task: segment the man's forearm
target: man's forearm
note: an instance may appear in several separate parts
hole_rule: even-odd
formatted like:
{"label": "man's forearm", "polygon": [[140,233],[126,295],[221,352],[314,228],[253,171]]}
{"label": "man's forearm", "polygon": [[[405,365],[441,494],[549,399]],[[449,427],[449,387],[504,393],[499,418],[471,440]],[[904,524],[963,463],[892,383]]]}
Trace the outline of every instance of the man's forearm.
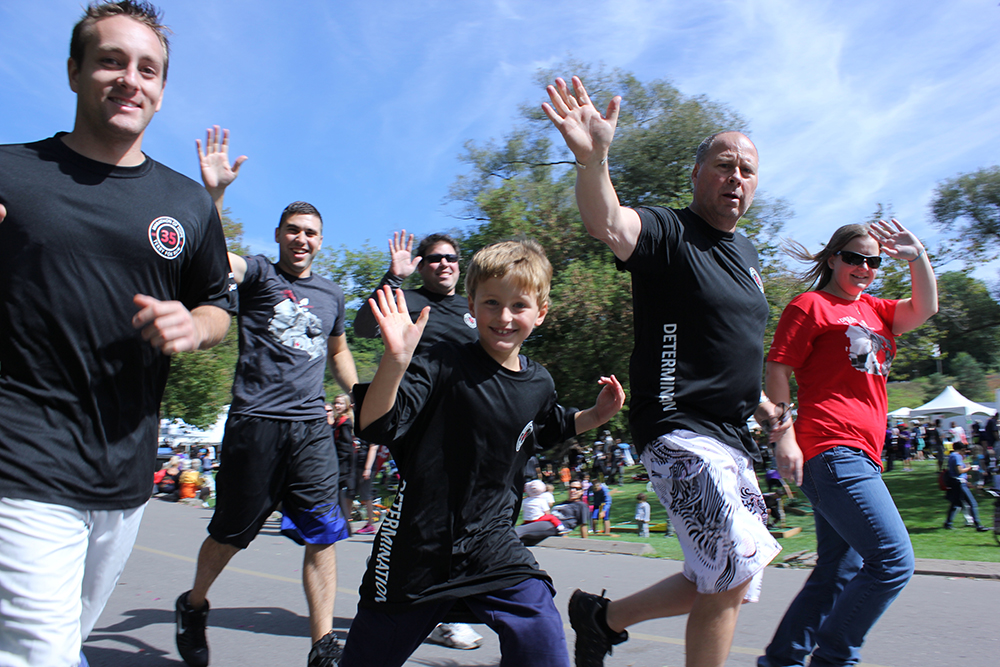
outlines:
{"label": "man's forearm", "polygon": [[358,383],[358,377],[354,360],[353,355],[349,349],[344,349],[333,355],[329,360],[331,371],[335,379],[344,392],[350,394],[353,390],[354,385]]}
{"label": "man's forearm", "polygon": [[229,327],[231,318],[228,312],[216,306],[207,305],[197,307],[190,312],[200,338],[199,349],[208,349],[218,344],[224,339]]}

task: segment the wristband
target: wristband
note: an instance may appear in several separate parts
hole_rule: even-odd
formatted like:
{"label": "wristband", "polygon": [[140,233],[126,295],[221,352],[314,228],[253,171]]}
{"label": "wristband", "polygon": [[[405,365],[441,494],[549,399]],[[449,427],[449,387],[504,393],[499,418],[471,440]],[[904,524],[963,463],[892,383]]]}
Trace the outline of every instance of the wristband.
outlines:
{"label": "wristband", "polygon": [[[586,169],[588,166],[576,160],[575,161],[575,166],[579,169]],[[607,162],[608,158],[606,155],[600,162],[598,166],[603,166]]]}
{"label": "wristband", "polygon": [[911,263],[915,261],[921,257],[924,253],[925,252],[925,248],[921,248],[920,252],[912,259],[907,261]]}

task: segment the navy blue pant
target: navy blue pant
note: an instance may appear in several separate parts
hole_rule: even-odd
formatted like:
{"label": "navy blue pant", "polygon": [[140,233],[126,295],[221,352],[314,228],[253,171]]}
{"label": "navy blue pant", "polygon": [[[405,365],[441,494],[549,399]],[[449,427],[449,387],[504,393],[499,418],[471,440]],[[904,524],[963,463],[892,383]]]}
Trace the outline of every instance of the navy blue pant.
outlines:
{"label": "navy blue pant", "polygon": [[[510,587],[464,598],[465,602],[474,615],[498,634],[502,656],[499,667],[570,667],[562,620],[553,602],[551,590],[543,580],[531,578]],[[444,617],[455,601],[448,601],[417,605],[412,610],[390,614],[359,607],[350,629],[340,667],[400,667]]]}

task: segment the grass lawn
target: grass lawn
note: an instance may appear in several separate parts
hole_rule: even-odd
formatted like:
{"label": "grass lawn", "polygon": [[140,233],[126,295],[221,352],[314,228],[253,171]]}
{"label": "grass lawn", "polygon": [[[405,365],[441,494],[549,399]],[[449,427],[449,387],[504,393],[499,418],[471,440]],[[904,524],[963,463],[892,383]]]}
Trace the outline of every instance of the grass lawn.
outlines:
{"label": "grass lawn", "polygon": [[[908,528],[917,558],[924,558],[1000,562],[1000,549],[991,532],[980,533],[964,527],[961,515],[957,516],[954,530],[947,531],[942,528],[948,504],[937,484],[937,469],[935,461],[913,461],[914,471],[903,471],[897,461],[894,471],[885,474],[885,481]],[[790,506],[811,511],[808,501],[794,485],[795,499],[786,505],[786,521],[789,527],[798,526],[802,529],[798,535],[778,540],[784,549],[777,559],[802,551],[815,551],[816,543],[812,514],[800,516],[787,511]],[[636,493],[646,491],[645,483],[630,483],[612,487],[612,524],[633,524]],[[650,538],[640,538],[633,533],[616,532],[614,538],[598,538],[648,542],[656,551],[655,557],[681,559],[682,555],[676,539],[652,532]],[[993,526],[993,502],[991,498],[976,494],[981,520],[988,528]],[[653,494],[647,492],[652,510],[652,524],[663,523],[666,513]],[[641,465],[628,469],[628,477],[643,470]],[[557,503],[565,497],[557,491]],[[761,487],[767,487],[761,478]]]}

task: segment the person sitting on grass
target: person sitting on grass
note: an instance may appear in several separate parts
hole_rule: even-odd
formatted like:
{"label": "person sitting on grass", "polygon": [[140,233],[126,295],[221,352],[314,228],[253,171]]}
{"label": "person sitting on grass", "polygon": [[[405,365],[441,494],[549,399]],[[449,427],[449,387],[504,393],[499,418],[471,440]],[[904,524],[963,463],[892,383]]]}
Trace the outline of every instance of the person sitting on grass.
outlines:
{"label": "person sitting on grass", "polygon": [[520,353],[522,343],[547,315],[552,268],[538,243],[525,239],[491,244],[474,255],[467,272],[466,290],[479,335],[477,342],[460,344],[442,342],[413,357],[429,316],[428,307],[412,322],[403,293],[386,287],[370,303],[386,349],[371,384],[354,388],[362,437],[388,445],[400,471],[400,489],[375,538],[372,554],[360,588],[361,600],[346,643],[340,667],[387,667],[401,665],[459,600],[481,621],[499,634],[503,664],[545,667],[569,665],[563,622],[552,600],[555,592],[551,580],[517,538],[513,524],[527,460],[539,446],[551,446],[603,424],[623,406],[625,392],[614,376],[600,378],[602,389],[594,406],[582,411],[560,407],[549,372]]}
{"label": "person sitting on grass", "polygon": [[516,527],[515,532],[518,537],[525,546],[535,546],[546,538],[558,535],[567,535],[575,528],[579,528],[581,538],[588,538],[588,524],[590,513],[590,507],[582,501],[583,495],[581,480],[572,480],[569,484],[567,501],[556,505],[551,510],[551,514],[561,522],[559,527],[548,521],[539,521],[523,524]]}

